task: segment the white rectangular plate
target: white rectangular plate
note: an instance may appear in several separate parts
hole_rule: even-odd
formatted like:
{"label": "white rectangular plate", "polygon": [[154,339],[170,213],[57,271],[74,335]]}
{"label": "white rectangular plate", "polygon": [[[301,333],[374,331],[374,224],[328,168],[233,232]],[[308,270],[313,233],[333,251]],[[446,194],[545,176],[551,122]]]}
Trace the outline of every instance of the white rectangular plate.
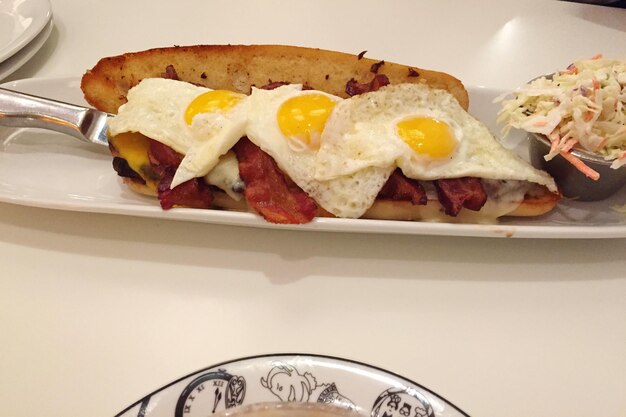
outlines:
{"label": "white rectangular plate", "polygon": [[39,34],[49,21],[52,15],[51,6],[49,0],[4,0],[0,2],[0,62],[2,62],[16,53],[24,47]]}
{"label": "white rectangular plate", "polygon": [[[626,187],[608,200],[590,203],[563,200],[551,214],[532,219],[510,218],[491,225],[320,218],[306,225],[276,225],[268,223],[255,214],[214,210],[182,209],[162,210],[156,200],[133,193],[123,185],[112,168],[108,149],[82,143],[73,138],[52,132],[29,129],[0,128],[0,201],[44,208],[116,214],[231,225],[314,231],[463,236],[546,238],[613,238],[626,237],[626,214],[618,212],[615,208],[626,204]],[[31,79],[4,84],[3,87],[78,104],[84,105],[78,79]],[[480,88],[469,88],[471,105],[470,112],[485,123],[494,132],[499,132],[495,122],[498,105],[492,103],[493,98],[500,95],[502,91]],[[507,137],[507,144],[523,155],[526,151],[523,134]]]}

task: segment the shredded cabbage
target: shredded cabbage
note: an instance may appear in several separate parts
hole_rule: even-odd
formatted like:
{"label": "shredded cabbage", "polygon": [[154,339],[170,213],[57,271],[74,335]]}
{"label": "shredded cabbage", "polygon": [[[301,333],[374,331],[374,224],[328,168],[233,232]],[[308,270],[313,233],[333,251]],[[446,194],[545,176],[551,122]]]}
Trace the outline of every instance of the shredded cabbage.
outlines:
{"label": "shredded cabbage", "polygon": [[[610,167],[616,169],[626,164],[626,60],[608,60],[599,55],[591,59],[578,61],[570,65],[566,70],[558,72],[549,77],[541,77],[515,90],[515,98],[502,101],[502,107],[498,115],[498,122],[504,125],[503,131],[505,135],[512,127],[544,135],[551,141],[551,149],[544,159],[549,160],[560,153],[567,154],[568,160],[580,163],[569,151],[573,148],[596,154],[608,161],[613,161]],[[584,172],[585,165],[576,166]],[[508,94],[495,100],[503,100]]]}

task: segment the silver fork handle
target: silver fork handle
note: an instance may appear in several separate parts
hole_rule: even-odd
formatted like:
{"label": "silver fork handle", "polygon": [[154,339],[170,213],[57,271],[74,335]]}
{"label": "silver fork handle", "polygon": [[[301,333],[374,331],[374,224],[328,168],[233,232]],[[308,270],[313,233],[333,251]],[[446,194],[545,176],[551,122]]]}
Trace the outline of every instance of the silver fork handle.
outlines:
{"label": "silver fork handle", "polygon": [[86,118],[93,117],[91,109],[75,105],[43,98],[0,88],[0,125],[11,127],[28,127],[52,130],[73,136],[86,142],[90,142],[85,136],[80,127],[85,125]]}

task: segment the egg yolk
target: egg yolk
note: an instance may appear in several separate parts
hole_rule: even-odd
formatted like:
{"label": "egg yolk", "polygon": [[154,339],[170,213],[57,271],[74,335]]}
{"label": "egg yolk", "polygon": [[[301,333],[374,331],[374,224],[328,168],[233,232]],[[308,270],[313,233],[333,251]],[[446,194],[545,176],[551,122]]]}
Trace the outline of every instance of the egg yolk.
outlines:
{"label": "egg yolk", "polygon": [[424,154],[434,158],[442,158],[447,157],[453,153],[457,145],[457,141],[447,123],[434,119],[426,117],[414,117],[402,121],[397,124],[397,131],[399,136],[418,154]]}
{"label": "egg yolk", "polygon": [[320,137],[326,122],[336,103],[328,97],[322,94],[304,94],[289,99],[284,102],[279,109],[277,115],[277,122],[283,134],[288,137],[292,138],[296,138],[308,145],[318,146]]}
{"label": "egg yolk", "polygon": [[213,90],[202,94],[195,98],[187,107],[184,117],[187,124],[191,125],[194,117],[198,114],[203,113],[207,113],[219,111],[226,112],[236,106],[245,96],[228,90]]}

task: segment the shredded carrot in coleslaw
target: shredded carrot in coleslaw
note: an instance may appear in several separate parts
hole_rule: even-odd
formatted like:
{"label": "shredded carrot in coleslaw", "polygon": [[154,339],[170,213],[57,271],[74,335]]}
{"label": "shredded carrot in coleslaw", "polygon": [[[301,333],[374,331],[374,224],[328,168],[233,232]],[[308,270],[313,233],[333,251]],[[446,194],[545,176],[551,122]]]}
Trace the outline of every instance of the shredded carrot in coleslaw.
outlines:
{"label": "shredded carrot in coleslaw", "polygon": [[[571,155],[570,150],[577,149],[596,154],[608,161],[612,161],[611,168],[616,169],[626,164],[626,60],[613,60],[603,59],[602,55],[596,55],[592,59],[578,61],[550,77],[541,77],[516,90],[514,98],[503,101],[502,108],[499,113],[498,122],[503,124],[505,135],[512,127],[544,135],[551,141],[551,147],[544,159],[549,160],[559,154],[568,156],[567,159],[586,175],[594,179],[598,173],[589,168],[578,158]],[[495,101],[500,101],[506,97],[500,97]]]}
{"label": "shredded carrot in coleslaw", "polygon": [[596,171],[589,167],[583,162],[578,158],[567,151],[562,151],[560,154],[586,176],[592,180],[596,180],[600,178],[600,174]]}

